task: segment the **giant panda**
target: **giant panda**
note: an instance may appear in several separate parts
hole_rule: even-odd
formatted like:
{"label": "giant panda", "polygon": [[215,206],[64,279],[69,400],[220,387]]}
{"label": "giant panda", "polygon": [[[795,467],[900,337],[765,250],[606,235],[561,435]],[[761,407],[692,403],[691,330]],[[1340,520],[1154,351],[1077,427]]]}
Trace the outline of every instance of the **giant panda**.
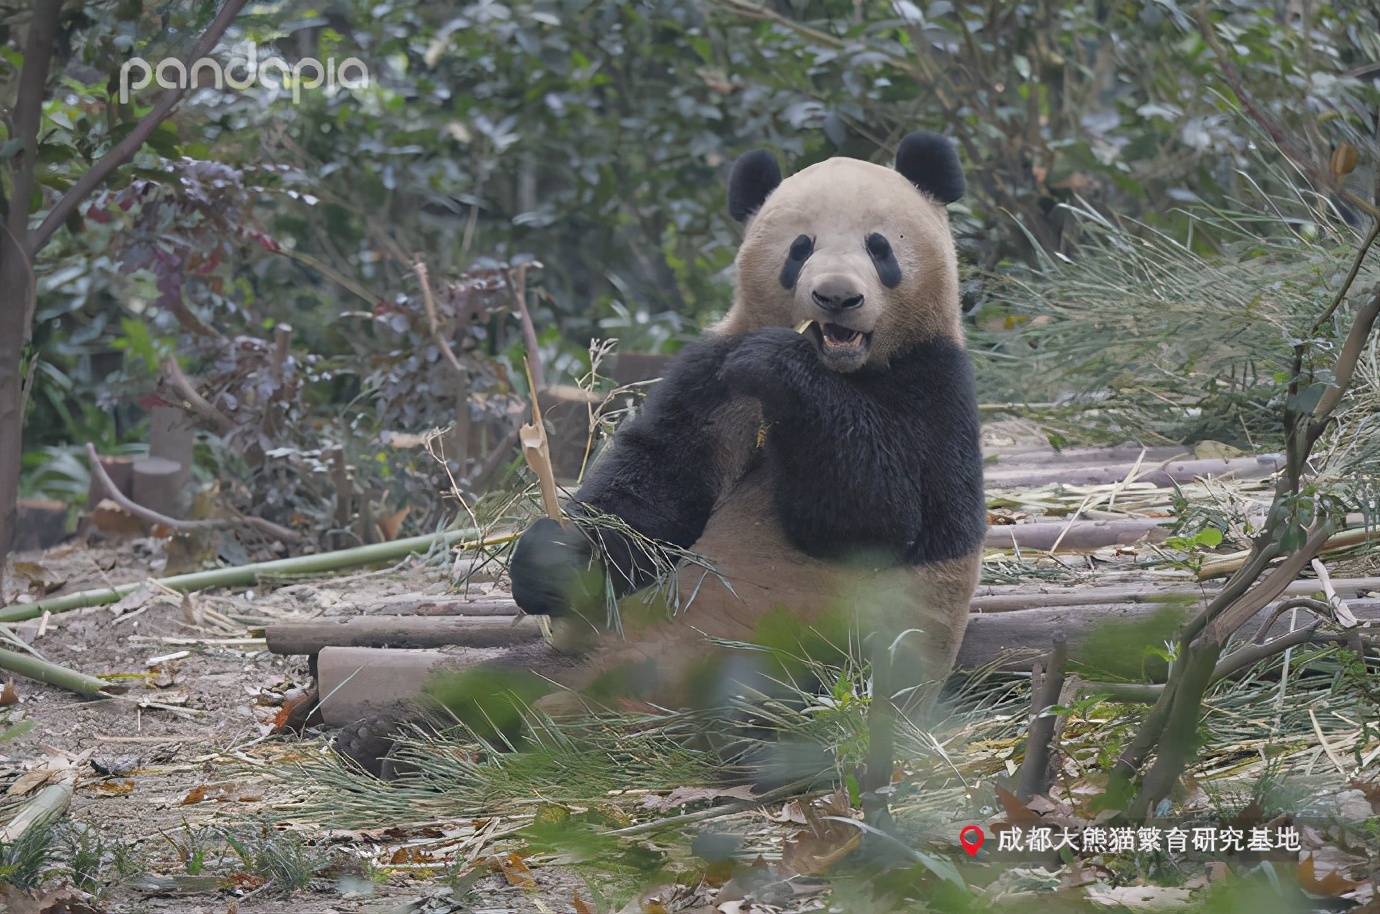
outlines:
{"label": "giant panda", "polygon": [[[513,596],[523,611],[551,618],[556,648],[523,646],[493,667],[466,671],[425,714],[441,726],[449,719],[493,721],[500,690],[556,715],[632,698],[662,706],[712,706],[778,673],[750,656],[745,663],[726,644],[781,644],[780,636],[837,630],[840,616],[851,626],[841,637],[885,638],[892,660],[892,689],[907,711],[922,712],[952,667],[965,628],[986,526],[979,424],[971,365],[964,346],[956,256],[945,207],[962,196],[965,181],[953,146],[942,136],[918,131],[902,139],[892,168],[850,158],[830,158],[783,179],[773,156],[761,150],[745,154],[731,168],[728,210],[744,227],[732,306],[723,320],[681,351],[635,415],[621,425],[567,505],[566,521],[538,520],[520,536],[509,562]],[[392,735],[409,710],[363,719],[337,736],[336,749],[375,773],[391,776]],[[661,600],[646,601],[657,567],[643,551],[648,540],[688,549],[714,569],[681,568],[674,614]],[[616,599],[622,624],[613,631],[604,609]]]}
{"label": "giant panda", "polygon": [[[595,632],[579,642],[579,660],[551,677],[578,693],[612,677],[647,701],[685,705],[715,689],[731,689],[723,665],[706,682],[703,663],[714,645],[755,639],[767,617],[807,630],[827,615],[845,612],[903,647],[897,668],[913,682],[907,694],[923,704],[950,670],[964,632],[986,525],[978,415],[971,364],[964,345],[956,255],[946,210],[965,190],[962,171],[952,143],[937,134],[916,131],[900,142],[893,168],[841,156],[808,167],[784,179],[774,158],[764,150],[744,154],[731,168],[728,210],[743,226],[732,307],[724,318],[678,355],[635,416],[620,427],[568,505],[568,521],[539,520],[522,533],[509,563],[514,599],[525,612],[553,617],[558,629]],[[621,632],[608,632],[603,606],[613,597],[629,608],[655,575],[644,549],[612,525],[587,520],[611,514],[644,537],[691,550],[708,561],[715,573],[681,569],[679,612],[625,613]]]}

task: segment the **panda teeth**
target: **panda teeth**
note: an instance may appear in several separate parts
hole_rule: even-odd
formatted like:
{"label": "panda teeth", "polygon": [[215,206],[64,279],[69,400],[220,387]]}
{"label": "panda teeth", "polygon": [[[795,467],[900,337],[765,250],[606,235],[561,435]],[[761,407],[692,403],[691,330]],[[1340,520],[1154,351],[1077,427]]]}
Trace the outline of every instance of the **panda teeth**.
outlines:
{"label": "panda teeth", "polygon": [[822,335],[826,346],[830,348],[859,348],[865,338],[863,332],[833,324],[825,324]]}

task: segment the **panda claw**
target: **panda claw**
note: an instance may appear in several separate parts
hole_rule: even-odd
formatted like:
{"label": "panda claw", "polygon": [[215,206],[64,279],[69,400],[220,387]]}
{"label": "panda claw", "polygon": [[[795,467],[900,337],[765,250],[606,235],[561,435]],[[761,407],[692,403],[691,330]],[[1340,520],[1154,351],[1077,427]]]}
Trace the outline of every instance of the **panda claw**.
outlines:
{"label": "panda claw", "polygon": [[389,716],[379,716],[360,720],[341,728],[332,742],[332,748],[335,752],[381,780],[392,780],[399,774],[391,754],[397,745],[397,738],[404,721],[400,718]]}

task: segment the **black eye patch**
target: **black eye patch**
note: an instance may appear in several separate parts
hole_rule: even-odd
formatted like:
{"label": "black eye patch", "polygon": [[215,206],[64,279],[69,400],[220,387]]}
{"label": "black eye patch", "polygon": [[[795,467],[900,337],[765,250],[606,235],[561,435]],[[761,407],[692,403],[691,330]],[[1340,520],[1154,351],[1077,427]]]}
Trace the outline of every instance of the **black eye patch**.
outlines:
{"label": "black eye patch", "polygon": [[813,252],[814,242],[812,238],[802,234],[793,241],[790,247],[787,258],[783,266],[779,279],[782,286],[787,289],[794,289],[801,270],[805,262]]}
{"label": "black eye patch", "polygon": [[900,267],[890,243],[886,237],[879,233],[872,233],[866,239],[866,248],[877,270],[880,281],[888,288],[893,288],[900,283],[902,276]]}

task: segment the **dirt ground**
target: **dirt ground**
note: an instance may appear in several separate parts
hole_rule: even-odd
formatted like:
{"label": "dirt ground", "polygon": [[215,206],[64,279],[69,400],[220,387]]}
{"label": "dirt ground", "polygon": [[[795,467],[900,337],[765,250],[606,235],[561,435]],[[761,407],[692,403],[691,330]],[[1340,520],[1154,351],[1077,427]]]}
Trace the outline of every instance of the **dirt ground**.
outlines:
{"label": "dirt ground", "polygon": [[[100,895],[94,910],[115,912],[389,912],[450,910],[449,893],[429,869],[379,868],[398,841],[358,835],[301,834],[313,851],[331,856],[339,876],[314,879],[308,888],[284,899],[246,875],[214,830],[222,828],[252,832],[288,800],[291,786],[264,772],[312,753],[328,752],[323,735],[275,735],[273,725],[285,698],[311,682],[305,658],[272,656],[252,630],[255,624],[328,615],[402,593],[446,592],[449,569],[414,565],[283,586],[182,596],[143,590],[116,604],[8,626],[13,633],[49,661],[96,676],[117,677],[129,690],[117,699],[91,701],[28,679],[13,680],[14,703],[0,709],[0,729],[28,721],[32,728],[0,744],[0,797],[30,771],[75,766],[79,778],[65,822],[100,836],[107,846],[136,859],[139,874],[122,879],[110,871],[101,875],[115,884]],[[126,540],[89,546],[73,545],[17,556],[17,567],[38,575],[61,594],[157,576],[161,549],[155,540]],[[494,874],[472,886],[490,912],[553,910]],[[536,877],[554,896],[568,899],[579,888],[556,870],[544,870]]]}
{"label": "dirt ground", "polygon": [[[381,569],[185,596],[146,585],[115,604],[0,627],[0,646],[19,650],[16,640],[53,663],[129,687],[119,698],[92,700],[17,677],[0,692],[0,823],[47,783],[76,775],[74,796],[59,828],[64,837],[50,860],[56,882],[73,880],[74,840],[96,847],[95,897],[65,906],[39,892],[39,903],[0,892],[0,914],[124,914],[128,912],[435,914],[454,911],[500,914],[603,911],[567,859],[535,859],[532,870],[505,868],[502,835],[518,818],[530,825],[535,807],[485,819],[440,821],[426,827],[327,830],[301,812],[306,791],[294,765],[331,753],[324,733],[280,733],[280,716],[311,683],[306,659],[270,655],[259,631],[266,624],[380,610],[405,598],[454,592],[453,570],[441,556]],[[1270,726],[1246,727],[1225,696],[1217,723],[1228,730],[1203,764],[1228,781],[1293,766],[1315,782],[1331,760],[1337,771],[1329,789],[1360,809],[1347,820],[1364,821],[1380,811],[1356,786],[1380,755],[1370,723],[1339,710],[1326,688],[1305,693],[1298,678],[1290,682],[1291,700],[1306,703],[1307,725],[1284,740]],[[188,562],[176,543],[136,536],[66,545],[16,557],[14,580],[29,600],[159,577]],[[1167,518],[1173,509],[1170,488],[1119,483],[1005,492],[993,500],[994,524],[1074,518]],[[1136,566],[1158,546],[1104,546],[1038,568],[996,555],[985,572],[997,584],[1039,590],[1042,572],[1081,585],[1144,583],[1165,587],[1193,581],[1186,571]],[[988,714],[995,729],[964,731],[961,819],[987,821],[1003,811],[976,805],[990,793],[973,785],[1011,775],[1018,741],[1001,721],[1023,721],[1029,699],[1021,697],[1016,711]],[[1067,788],[1056,810],[1067,816],[1096,790],[1087,779],[1107,737],[1101,712],[1094,708],[1071,716],[1060,747]],[[770,854],[780,859],[786,838],[806,820],[754,807],[750,814]],[[1374,553],[1329,560],[1334,578],[1377,576]],[[798,895],[786,908],[768,900],[750,910],[797,910],[816,901],[798,871],[779,883]],[[1255,491],[1242,485],[1234,493],[1187,486],[1198,505]],[[1023,429],[1002,425],[1002,438],[987,428],[987,446],[1026,443]],[[1315,861],[1335,852],[1336,836],[1315,832],[1308,852]],[[697,897],[675,905],[635,905],[627,910],[718,910]],[[1111,867],[1086,865],[1077,879],[1120,880]],[[1347,856],[1336,871],[1359,881],[1363,866]],[[287,895],[276,888],[295,871],[305,884]],[[1004,811],[1010,822],[1036,814],[1034,806]],[[1359,762],[1345,773],[1339,752],[1353,752]]]}

